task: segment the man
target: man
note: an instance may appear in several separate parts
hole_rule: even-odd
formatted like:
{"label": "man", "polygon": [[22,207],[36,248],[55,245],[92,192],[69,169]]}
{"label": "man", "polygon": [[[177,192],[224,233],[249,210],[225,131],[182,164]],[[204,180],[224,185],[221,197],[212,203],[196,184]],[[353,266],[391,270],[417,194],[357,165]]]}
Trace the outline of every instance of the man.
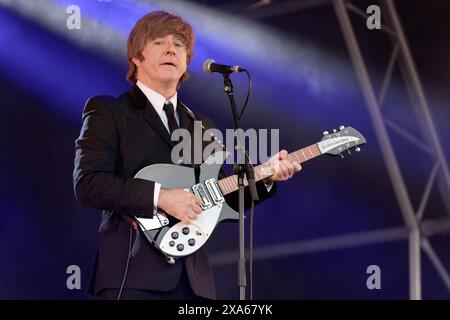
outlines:
{"label": "man", "polygon": [[[175,125],[193,132],[193,120],[188,110],[178,99],[177,90],[181,83],[188,78],[187,67],[192,59],[194,38],[191,26],[179,17],[163,11],[156,11],[146,15],[137,22],[129,36],[127,52],[130,67],[127,78],[133,85],[130,91],[117,98],[102,96],[90,98],[83,111],[83,124],[80,135],[76,142],[74,177],[74,188],[77,199],[84,205],[103,210],[99,247],[92,286],[90,292],[105,299],[177,299],[216,298],[212,272],[204,247],[187,257],[178,259],[174,264],[169,264],[161,252],[147,241],[141,241],[139,249],[130,260],[129,254],[133,238],[131,217],[152,218],[157,207],[164,210],[167,214],[186,223],[195,220],[202,211],[200,198],[181,189],[166,189],[156,182],[133,178],[138,171],[148,165],[159,163],[171,163],[171,153],[174,143],[169,137]],[[286,159],[286,151],[276,155],[281,160],[274,175],[257,185],[259,196],[263,200],[274,194],[276,187],[272,182],[289,179],[301,166]],[[225,200],[237,209],[237,196],[235,192]],[[206,117],[196,114],[207,129],[213,125]],[[250,203],[247,190],[247,204]]]}

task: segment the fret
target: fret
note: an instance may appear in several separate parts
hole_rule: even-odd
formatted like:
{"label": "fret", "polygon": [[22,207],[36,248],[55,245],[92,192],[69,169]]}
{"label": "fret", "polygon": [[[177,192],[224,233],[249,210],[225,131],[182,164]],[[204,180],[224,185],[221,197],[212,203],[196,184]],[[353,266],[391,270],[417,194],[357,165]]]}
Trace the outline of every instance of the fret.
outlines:
{"label": "fret", "polygon": [[263,164],[262,167],[264,172],[264,176],[266,176],[270,175],[270,171],[271,171],[268,164]]}
{"label": "fret", "polygon": [[255,176],[255,180],[258,181],[264,178],[263,174],[260,169],[261,165],[259,166],[254,167]]}
{"label": "fret", "polygon": [[307,160],[306,155],[305,156],[304,152],[302,148],[300,151],[302,154],[305,162]]}
{"label": "fret", "polygon": [[232,177],[228,177],[226,182],[227,184],[228,192],[233,192],[233,187],[231,183],[231,179],[233,179]]}
{"label": "fret", "polygon": [[261,180],[262,179],[266,177],[267,177],[267,170],[264,165],[261,165],[257,167],[257,169],[260,175]]}
{"label": "fret", "polygon": [[262,174],[258,168],[259,167],[254,167],[255,177],[256,181],[260,180],[261,178],[262,180]]}
{"label": "fret", "polygon": [[226,183],[228,191],[228,192],[232,192],[233,190],[230,180],[231,180],[231,177],[229,177],[226,179]]}
{"label": "fret", "polygon": [[227,193],[230,193],[231,191],[227,183],[226,182],[228,181],[224,181],[224,186]]}
{"label": "fret", "polygon": [[268,163],[270,164],[265,165],[266,171],[266,176],[271,176],[273,173],[273,163]]}
{"label": "fret", "polygon": [[221,194],[226,194],[228,193],[226,189],[225,188],[223,181],[224,180],[219,180],[217,183],[221,192],[223,193]]}
{"label": "fret", "polygon": [[225,187],[227,188],[225,188],[227,192],[227,193],[231,193],[232,191],[226,182],[225,180]]}
{"label": "fret", "polygon": [[315,157],[314,156],[314,155],[311,150],[309,145],[308,149],[311,154],[311,158]]}
{"label": "fret", "polygon": [[268,176],[267,171],[268,170],[266,164],[262,164],[257,167],[256,166],[256,170],[260,172],[262,177]]}
{"label": "fret", "polygon": [[225,183],[227,187],[228,191],[228,192],[232,192],[232,190],[230,182],[231,177],[227,177],[225,180]]}
{"label": "fret", "polygon": [[224,189],[226,193],[227,194],[231,192],[228,186],[227,181],[228,178],[226,178],[220,181],[224,182],[223,183]]}
{"label": "fret", "polygon": [[232,175],[234,176],[231,176],[228,182],[230,187],[230,190],[233,191],[235,190],[235,187],[236,175]]}
{"label": "fret", "polygon": [[268,176],[272,175],[273,169],[272,171],[273,167],[273,165],[274,164],[271,163],[267,164],[263,167],[265,167],[265,175]]}

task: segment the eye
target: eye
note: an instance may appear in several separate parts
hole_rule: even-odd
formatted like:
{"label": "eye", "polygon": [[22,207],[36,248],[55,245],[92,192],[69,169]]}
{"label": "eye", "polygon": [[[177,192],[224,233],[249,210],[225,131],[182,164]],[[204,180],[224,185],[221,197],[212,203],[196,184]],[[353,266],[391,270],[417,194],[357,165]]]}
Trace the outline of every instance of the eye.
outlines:
{"label": "eye", "polygon": [[182,42],[175,42],[175,46],[178,47],[183,47],[184,46]]}

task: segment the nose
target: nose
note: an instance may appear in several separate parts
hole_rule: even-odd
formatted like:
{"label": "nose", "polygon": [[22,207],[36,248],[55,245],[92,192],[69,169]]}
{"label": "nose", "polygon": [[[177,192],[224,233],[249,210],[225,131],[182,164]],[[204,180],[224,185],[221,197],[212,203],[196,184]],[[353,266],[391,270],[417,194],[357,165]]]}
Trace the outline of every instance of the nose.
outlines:
{"label": "nose", "polygon": [[175,47],[173,42],[171,41],[167,41],[166,44],[166,48],[165,52],[166,54],[171,55],[175,54],[175,50],[174,49]]}

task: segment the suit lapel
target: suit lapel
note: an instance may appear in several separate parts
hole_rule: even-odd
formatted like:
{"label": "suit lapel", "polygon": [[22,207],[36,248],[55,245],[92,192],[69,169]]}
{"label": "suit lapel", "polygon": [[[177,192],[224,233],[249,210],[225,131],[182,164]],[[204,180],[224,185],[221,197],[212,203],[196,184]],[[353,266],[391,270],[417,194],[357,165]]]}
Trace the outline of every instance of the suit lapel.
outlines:
{"label": "suit lapel", "polygon": [[185,129],[192,133],[193,129],[193,120],[189,115],[187,111],[185,106],[180,102],[180,99],[178,99],[177,106],[177,111],[179,116],[180,122],[180,127]]}
{"label": "suit lapel", "polygon": [[160,117],[154,108],[148,100],[144,94],[137,85],[134,85],[130,92],[135,108],[143,109],[144,118],[155,131],[160,135],[163,140],[171,146],[174,146],[174,142],[171,141],[169,133],[163,123]]}
{"label": "suit lapel", "polygon": [[[185,129],[189,131],[191,138],[190,144],[190,148],[191,156],[190,154],[191,163],[194,161],[202,161],[202,157],[203,151],[206,146],[207,142],[203,141],[202,136],[203,138],[203,130],[194,124],[194,120],[191,115],[192,113],[182,102],[178,102],[177,106],[177,110],[180,118],[180,127]],[[200,130],[200,137],[194,134],[194,130]],[[189,164],[194,167],[198,167],[200,165],[198,164],[193,165]],[[194,141],[197,137],[201,141]],[[200,155],[200,158],[197,157]]]}
{"label": "suit lapel", "polygon": [[160,117],[150,102],[146,103],[148,104],[144,111],[144,116],[145,120],[149,123],[168,144],[172,146],[174,145],[174,141],[171,141],[170,135],[163,123]]}

